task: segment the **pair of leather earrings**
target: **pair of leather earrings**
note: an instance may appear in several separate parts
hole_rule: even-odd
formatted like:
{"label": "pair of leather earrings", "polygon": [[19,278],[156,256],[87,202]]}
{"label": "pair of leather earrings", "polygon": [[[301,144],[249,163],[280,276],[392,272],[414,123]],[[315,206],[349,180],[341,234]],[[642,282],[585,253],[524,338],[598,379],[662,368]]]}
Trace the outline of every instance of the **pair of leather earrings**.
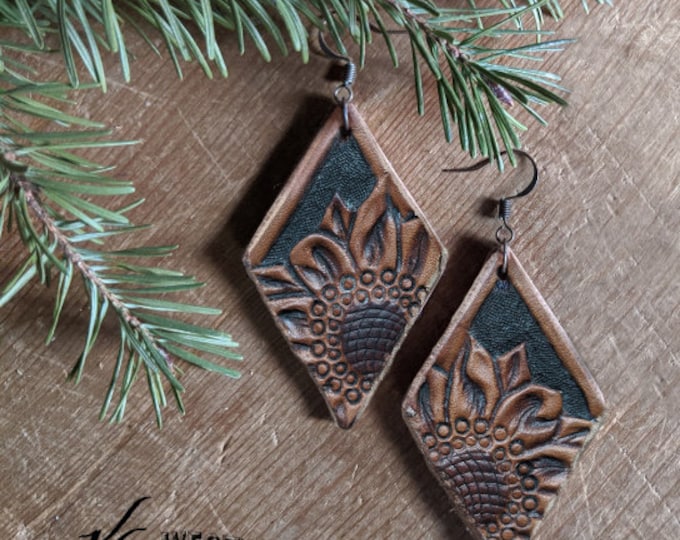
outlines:
{"label": "pair of leather earrings", "polygon": [[[427,302],[445,266],[448,254],[351,102],[355,70],[351,59],[335,54],[320,40],[324,53],[346,62],[347,76],[334,93],[338,108],[317,136],[258,229],[245,254],[243,263],[296,356],[306,365],[339,427],[352,428],[388,369],[406,335]],[[583,445],[594,430],[605,405],[601,394],[566,334],[509,247],[514,235],[509,223],[510,199],[528,194],[539,180],[534,160],[534,179],[523,192],[500,201],[499,249],[490,256],[444,334],[414,380],[403,403],[403,415],[423,455],[474,536],[481,539],[528,538],[556,494]]]}

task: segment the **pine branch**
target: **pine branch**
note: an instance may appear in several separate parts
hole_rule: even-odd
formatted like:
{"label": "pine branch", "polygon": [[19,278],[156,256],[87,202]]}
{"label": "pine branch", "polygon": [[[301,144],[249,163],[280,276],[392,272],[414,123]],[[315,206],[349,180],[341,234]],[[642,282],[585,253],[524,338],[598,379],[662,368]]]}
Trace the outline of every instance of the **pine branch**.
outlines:
{"label": "pine branch", "polygon": [[[525,46],[503,49],[490,49],[479,44],[486,38],[498,38],[501,31],[508,32],[506,27],[546,4],[551,0],[537,0],[525,8],[517,9],[475,11],[476,19],[502,16],[501,20],[477,29],[454,27],[450,24],[470,21],[474,13],[469,10],[439,10],[430,4],[426,10],[406,8],[401,0],[381,0],[390,12],[392,20],[408,32],[411,43],[418,109],[422,115],[424,100],[420,59],[424,62],[437,84],[442,121],[447,140],[453,140],[453,124],[457,125],[460,146],[474,157],[478,154],[492,157],[503,168],[502,152],[506,152],[512,164],[516,164],[513,149],[521,147],[519,133],[527,128],[507,110],[516,102],[540,123],[546,123],[535,109],[536,105],[558,104],[566,106],[566,101],[550,88],[566,91],[558,85],[559,76],[548,72],[508,67],[493,60],[507,61],[512,58],[540,60],[536,53],[561,51],[569,40],[558,40],[545,42],[534,40]],[[537,36],[545,32],[516,30],[509,33]]]}
{"label": "pine branch", "polygon": [[[386,20],[409,37],[418,111],[424,113],[422,63],[436,81],[443,128],[448,141],[453,141],[455,125],[461,148],[473,155],[491,156],[502,169],[501,152],[507,151],[511,163],[516,164],[512,149],[521,147],[520,134],[528,128],[508,110],[514,103],[540,123],[546,123],[537,108],[552,104],[566,105],[558,76],[550,72],[525,68],[526,61],[540,62],[543,54],[561,52],[569,40],[542,41],[552,33],[543,29],[545,9],[556,20],[564,16],[559,0],[529,0],[523,5],[517,5],[514,0],[499,0],[500,8],[478,8],[472,0],[469,9],[443,9],[430,0],[127,0],[119,2],[90,0],[50,0],[34,2],[29,10],[24,2],[4,2],[0,0],[0,22],[23,31],[32,41],[33,50],[48,50],[51,34],[57,34],[71,86],[81,85],[77,57],[94,82],[106,90],[103,56],[105,51],[118,52],[125,80],[130,80],[131,72],[126,42],[130,32],[138,33],[158,53],[152,42],[152,33],[160,35],[179,76],[183,77],[182,62],[196,60],[207,76],[212,77],[215,68],[222,77],[229,74],[224,52],[217,37],[219,29],[236,32],[241,55],[250,41],[266,61],[273,59],[269,43],[273,42],[281,54],[288,54],[290,45],[307,62],[313,35],[310,28],[328,32],[340,51],[345,52],[348,38],[359,46],[359,64],[364,65],[367,47],[376,32],[380,34],[396,67],[399,60]],[[489,49],[483,43],[505,41],[511,37],[525,42],[518,46]],[[534,25],[525,24],[528,17]],[[595,0],[606,4],[611,0]]]}
{"label": "pine branch", "polygon": [[167,404],[164,383],[173,394],[178,408],[183,412],[181,374],[176,359],[231,377],[239,377],[239,372],[201,358],[194,351],[233,360],[241,359],[233,350],[237,345],[227,334],[169,318],[166,313],[219,315],[219,310],[166,300],[162,295],[195,288],[203,285],[180,272],[133,264],[128,260],[141,257],[150,258],[168,255],[175,247],[138,247],[113,251],[101,249],[113,237],[125,236],[142,228],[131,224],[126,214],[142,201],[117,210],[110,210],[91,201],[88,196],[121,196],[135,191],[130,183],[109,178],[102,167],[84,160],[70,151],[75,148],[92,148],[124,144],[99,140],[104,132],[90,129],[48,132],[31,132],[10,110],[61,122],[69,120],[89,125],[29,96],[34,93],[63,99],[67,86],[43,85],[23,81],[23,85],[0,92],[0,233],[16,228],[28,252],[27,259],[0,292],[0,308],[36,278],[48,286],[56,273],[58,280],[52,326],[47,337],[48,344],[53,339],[74,275],[80,275],[88,298],[90,315],[83,350],[70,374],[77,384],[80,380],[88,357],[92,350],[107,312],[114,312],[120,327],[120,343],[111,381],[100,415],[102,419],[107,416],[117,389],[118,402],[110,416],[112,421],[122,420],[132,385],[140,368],[145,372],[158,424],[162,425],[161,409]]}

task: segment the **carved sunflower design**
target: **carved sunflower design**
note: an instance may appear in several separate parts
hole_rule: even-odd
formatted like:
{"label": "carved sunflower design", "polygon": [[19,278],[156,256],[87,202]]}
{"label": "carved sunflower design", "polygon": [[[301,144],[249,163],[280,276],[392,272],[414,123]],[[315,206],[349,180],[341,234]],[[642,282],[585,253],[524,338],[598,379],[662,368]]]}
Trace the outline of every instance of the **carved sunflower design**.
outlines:
{"label": "carved sunflower design", "polygon": [[527,539],[565,479],[570,466],[586,440],[592,426],[590,421],[564,415],[561,392],[532,382],[524,344],[495,359],[472,337],[468,336],[466,344],[448,367],[439,362],[430,370],[418,396],[418,412],[410,411],[419,427],[420,443],[433,469],[461,513],[483,538],[489,540]]}
{"label": "carved sunflower design", "polygon": [[254,272],[270,305],[298,356],[305,362],[342,427],[350,427],[360,403],[371,390],[396,351],[407,329],[420,312],[440,271],[442,248],[402,195],[383,180],[379,179],[373,192],[358,209],[348,208],[337,195],[327,208],[318,230],[299,241],[291,251],[287,264],[256,267]]}

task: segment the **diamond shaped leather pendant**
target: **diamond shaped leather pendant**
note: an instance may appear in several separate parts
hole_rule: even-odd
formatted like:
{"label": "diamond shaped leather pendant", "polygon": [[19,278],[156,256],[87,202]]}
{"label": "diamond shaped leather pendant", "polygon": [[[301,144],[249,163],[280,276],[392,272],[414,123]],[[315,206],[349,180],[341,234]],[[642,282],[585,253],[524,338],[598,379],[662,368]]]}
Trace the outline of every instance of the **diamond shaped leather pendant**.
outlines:
{"label": "diamond shaped leather pendant", "polygon": [[351,131],[345,134],[341,110],[337,110],[319,133],[260,226],[245,253],[244,264],[294,353],[307,367],[338,425],[344,428],[350,428],[366,405],[393,359],[406,334],[423,308],[445,265],[446,252],[431,227],[382,152],[355,108],[349,104],[348,113]]}
{"label": "diamond shaped leather pendant", "polygon": [[598,386],[581,361],[565,332],[513,254],[508,247],[508,270],[505,279],[498,274],[504,260],[502,252],[493,254],[484,267],[442,338],[412,384],[403,405],[404,417],[430,468],[446,491],[476,540],[528,539],[542,519],[581,450],[596,427],[605,404]]}

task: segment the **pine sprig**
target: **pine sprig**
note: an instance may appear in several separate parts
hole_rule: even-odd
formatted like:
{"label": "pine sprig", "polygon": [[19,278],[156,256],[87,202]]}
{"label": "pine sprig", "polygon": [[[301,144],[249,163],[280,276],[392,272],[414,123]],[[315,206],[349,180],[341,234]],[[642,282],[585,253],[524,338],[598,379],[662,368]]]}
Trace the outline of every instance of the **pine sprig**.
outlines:
{"label": "pine sprig", "polygon": [[[37,94],[63,99],[68,88],[63,85],[41,85],[22,80],[22,85],[0,92],[0,231],[16,229],[28,252],[26,260],[0,291],[0,308],[12,300],[22,289],[36,278],[48,286],[57,277],[53,322],[47,336],[48,344],[54,337],[58,322],[75,276],[80,276],[87,296],[90,314],[83,349],[69,376],[78,383],[106,315],[112,311],[120,326],[120,343],[111,381],[100,415],[102,419],[109,416],[113,422],[122,420],[132,385],[140,368],[145,373],[158,424],[162,425],[161,409],[167,405],[166,387],[172,392],[179,411],[184,411],[181,395],[184,389],[179,380],[180,372],[176,359],[234,378],[240,376],[237,371],[207,360],[195,353],[206,354],[230,360],[239,360],[235,342],[225,333],[176,320],[171,316],[177,313],[219,315],[220,310],[168,300],[165,295],[195,288],[203,284],[180,272],[132,263],[133,259],[162,257],[175,250],[173,246],[147,247],[107,250],[104,245],[114,237],[126,236],[142,228],[131,224],[127,215],[140,201],[115,210],[96,204],[89,197],[124,196],[134,191],[131,183],[110,178],[105,169],[76,155],[72,150],[128,144],[101,140],[102,131],[90,129],[39,132],[30,130],[10,111],[59,122],[79,122],[89,127],[91,122],[74,118],[30,95]],[[117,392],[117,404],[110,412]],[[6,74],[14,82],[20,81]]]}
{"label": "pine sprig", "polygon": [[[218,39],[219,30],[236,32],[241,55],[251,43],[266,61],[272,60],[272,44],[283,56],[293,49],[307,62],[313,34],[310,29],[327,32],[339,50],[345,53],[348,39],[358,44],[360,65],[365,64],[366,50],[376,32],[381,35],[395,66],[399,60],[393,41],[395,32],[404,32],[410,41],[418,112],[424,113],[423,66],[436,81],[443,128],[447,140],[452,141],[456,133],[461,148],[472,155],[491,156],[503,168],[502,152],[507,151],[511,163],[515,162],[512,150],[521,146],[520,134],[528,128],[508,109],[515,103],[540,123],[546,123],[537,107],[566,104],[557,74],[525,67],[526,61],[541,62],[543,54],[561,52],[569,40],[543,41],[552,33],[544,29],[544,10],[557,20],[564,15],[559,0],[531,0],[520,6],[512,0],[499,0],[500,8],[477,8],[473,1],[468,9],[441,8],[431,0],[124,0],[119,2],[90,0],[51,0],[32,2],[28,10],[26,2],[0,2],[0,22],[23,31],[31,40],[34,50],[45,50],[56,33],[71,86],[80,85],[78,58],[93,82],[106,89],[103,55],[108,51],[118,53],[125,80],[131,77],[127,40],[130,33],[138,33],[158,53],[151,36],[159,33],[179,76],[183,75],[182,62],[197,60],[207,77],[212,77],[215,69],[222,77],[228,74],[226,53]],[[487,44],[510,38],[525,41],[520,45],[489,49]],[[611,0],[595,0],[606,4]]]}
{"label": "pine sprig", "polygon": [[420,60],[424,63],[437,83],[442,122],[447,140],[453,140],[453,124],[458,126],[458,138],[462,148],[474,157],[479,154],[494,158],[502,170],[503,165],[502,154],[506,152],[512,164],[516,164],[513,149],[521,147],[519,133],[527,128],[507,110],[516,102],[533,117],[545,123],[534,107],[554,103],[566,106],[566,101],[553,90],[566,91],[557,84],[559,77],[553,73],[507,66],[497,61],[512,58],[540,61],[539,53],[561,51],[570,40],[534,41],[520,47],[501,49],[491,49],[482,45],[484,39],[498,37],[498,32],[536,36],[546,33],[535,30],[508,30],[508,25],[548,3],[551,0],[537,0],[524,8],[494,9],[475,12],[477,20],[502,17],[496,23],[477,28],[457,27],[459,36],[452,37],[452,25],[471,21],[473,13],[469,10],[440,10],[432,6],[418,10],[405,9],[399,0],[385,0],[392,8],[391,15],[394,21],[408,32],[411,42],[418,108],[421,114],[424,108],[424,98]]}

